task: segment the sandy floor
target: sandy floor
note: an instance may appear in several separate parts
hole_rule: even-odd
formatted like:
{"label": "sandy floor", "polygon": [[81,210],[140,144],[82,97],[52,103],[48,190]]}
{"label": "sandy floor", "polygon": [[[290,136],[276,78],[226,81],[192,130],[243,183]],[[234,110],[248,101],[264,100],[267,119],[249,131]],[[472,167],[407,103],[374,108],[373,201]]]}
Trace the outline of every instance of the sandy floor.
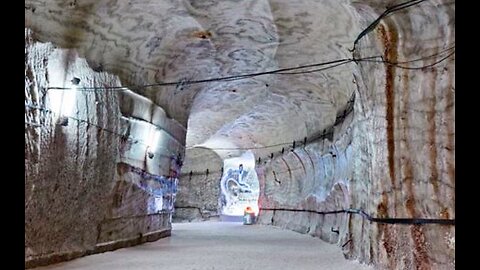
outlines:
{"label": "sandy floor", "polygon": [[172,236],[153,242],[137,246],[85,257],[47,267],[36,268],[36,270],[45,269],[72,269],[106,270],[141,269],[194,270],[227,270],[231,269],[240,270],[259,269],[266,270],[293,269],[297,270],[320,269],[358,270],[371,268],[354,261],[345,260],[339,247],[309,236],[269,226],[251,225],[249,226],[231,222],[205,222],[203,223],[191,223],[173,224]]}

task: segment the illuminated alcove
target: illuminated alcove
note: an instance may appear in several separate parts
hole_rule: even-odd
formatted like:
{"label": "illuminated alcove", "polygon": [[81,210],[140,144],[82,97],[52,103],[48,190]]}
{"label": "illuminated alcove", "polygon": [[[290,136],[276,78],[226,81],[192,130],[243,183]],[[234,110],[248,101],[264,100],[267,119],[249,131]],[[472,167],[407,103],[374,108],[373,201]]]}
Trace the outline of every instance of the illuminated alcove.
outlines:
{"label": "illuminated alcove", "polygon": [[248,151],[239,157],[227,159],[224,160],[223,173],[220,183],[221,186],[220,205],[222,215],[233,216],[242,216],[246,207],[251,207],[257,215],[258,213],[259,181],[255,169],[255,158],[252,152]]}

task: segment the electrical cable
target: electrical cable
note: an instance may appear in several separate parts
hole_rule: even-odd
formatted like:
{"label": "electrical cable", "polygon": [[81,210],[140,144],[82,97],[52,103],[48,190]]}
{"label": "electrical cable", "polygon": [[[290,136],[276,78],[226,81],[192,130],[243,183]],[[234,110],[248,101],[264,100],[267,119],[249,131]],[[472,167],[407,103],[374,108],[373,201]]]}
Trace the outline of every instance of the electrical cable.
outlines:
{"label": "electrical cable", "polygon": [[[361,62],[365,61],[366,62],[382,63],[405,69],[417,70],[434,66],[446,60],[452,56],[455,52],[455,46],[451,47],[434,54],[422,57],[416,59],[398,62],[379,61],[369,60],[372,58],[378,58],[379,56],[366,57],[370,59],[361,59],[353,60],[351,61]],[[442,54],[449,51],[454,50],[448,54],[444,57],[437,61],[431,64],[426,65],[419,67],[412,67],[400,66],[399,64],[416,62],[431,58]],[[279,146],[292,144],[292,142],[286,142],[264,146],[254,147],[247,147],[225,148],[208,148],[214,150],[246,150],[263,149],[275,147]],[[191,149],[196,147],[188,147],[185,149]],[[301,142],[304,140],[299,140],[297,141]]]}
{"label": "electrical cable", "polygon": [[350,50],[350,52],[354,52],[356,50],[356,46],[360,39],[373,30],[380,22],[383,18],[387,16],[391,13],[419,4],[427,0],[411,0],[388,8],[375,20],[367,26],[367,28],[362,31],[357,37],[354,42],[353,47],[354,48]]}
{"label": "electrical cable", "polygon": [[[263,72],[254,73],[207,79],[188,81],[181,81],[161,83],[152,84],[140,86],[130,86],[108,87],[48,87],[47,90],[64,90],[87,91],[110,90],[120,90],[124,91],[132,89],[138,89],[156,86],[187,85],[220,81],[232,81],[266,75],[276,74],[281,75],[292,75],[305,74],[323,71],[330,69],[353,62],[357,63],[360,62],[366,62],[383,63],[395,66],[404,69],[421,69],[429,66],[411,68],[399,65],[401,63],[406,63],[424,60],[440,54],[439,52],[437,54],[413,60],[402,62],[376,61],[371,59],[380,58],[384,58],[381,56],[372,56],[361,58],[345,58],[324,62],[287,68],[279,69]],[[296,70],[314,67],[318,67],[321,66],[328,66],[318,69],[293,72],[287,72],[285,71]],[[450,57],[454,52],[453,50],[446,58]]]}
{"label": "electrical cable", "polygon": [[[134,144],[141,144],[146,146],[149,147],[149,144],[141,140],[136,139],[130,136],[127,136],[124,134],[119,133],[104,127],[98,125],[87,120],[81,119],[71,116],[63,116],[76,121],[84,123],[88,125],[94,126],[103,131],[105,131],[123,139],[125,139],[130,142]],[[26,103],[25,106],[31,108],[36,109],[52,114],[60,116],[61,115],[50,110],[47,108]],[[157,154],[160,156],[167,157],[172,157],[163,153],[149,151],[152,153]],[[37,126],[42,126],[47,127],[45,126],[37,123],[25,122],[27,124]],[[177,154],[171,152],[168,148],[160,147],[156,147],[158,148],[167,150],[170,154],[175,155]]]}
{"label": "electrical cable", "polygon": [[[299,74],[304,74],[322,71],[352,62],[367,61],[371,61],[367,58],[357,59],[352,59],[344,58],[321,63],[278,69],[270,71],[253,73],[247,74],[213,78],[188,81],[167,82],[142,85],[102,87],[77,87],[73,88],[59,87],[48,87],[47,90],[71,90],[71,89],[87,91],[89,90],[96,91],[100,89],[107,90],[123,90],[147,88],[157,86],[190,85],[209,82],[222,81],[231,81],[260,76],[274,74],[286,75]],[[424,2],[425,0],[413,0],[398,4],[388,8],[380,16],[358,35],[354,42],[354,48],[350,51],[354,51],[359,40],[375,28],[382,19],[390,14]],[[294,72],[285,72],[288,71],[322,66],[334,64],[333,66],[314,70]],[[395,65],[400,68],[405,68],[407,67],[399,66],[393,63],[387,63],[391,65]],[[421,69],[419,68],[406,68],[409,69]]]}
{"label": "electrical cable", "polygon": [[260,76],[267,75],[288,71],[302,69],[306,68],[323,66],[351,60],[347,58],[324,62],[306,65],[296,67],[292,67],[273,70],[269,71],[238,75],[197,80],[189,81],[183,81],[169,82],[150,84],[139,86],[130,86],[108,87],[74,87],[76,88],[68,87],[70,88],[62,87],[48,87],[47,90],[72,90],[70,89],[79,90],[97,90],[101,89],[108,90],[114,90],[137,89],[158,86],[186,85],[189,85],[202,83],[220,81],[230,81]]}
{"label": "electrical cable", "polygon": [[398,65],[399,64],[395,62],[384,61],[366,60],[364,61],[366,62],[383,63],[398,68],[410,70],[418,70],[428,68],[436,65],[446,60],[455,54],[455,51],[453,51],[446,56],[435,62],[431,64],[422,66],[420,67],[410,67]]}
{"label": "electrical cable", "polygon": [[[382,63],[403,69],[416,70],[431,67],[446,60],[454,54],[454,50],[446,56],[439,60],[431,64],[420,67],[410,67],[399,65],[401,64],[424,60],[441,54],[441,53],[455,48],[455,45],[439,53],[417,59],[401,62],[394,62],[386,61],[380,56],[374,56],[357,59],[344,58],[325,62],[294,67],[284,68],[270,71],[247,74],[198,80],[190,81],[181,81],[150,84],[141,86],[97,87],[82,87],[78,88],[50,87],[47,90],[90,90],[96,91],[101,89],[108,90],[122,90],[143,88],[157,86],[188,85],[208,82],[221,81],[231,81],[265,75],[276,74],[284,75],[305,74],[322,71],[353,62],[365,62]],[[383,18],[394,12],[422,3],[427,0],[411,0],[388,8],[380,16],[358,35],[354,42],[354,51],[356,45],[360,39],[374,29]],[[240,150],[263,149],[291,144],[291,142],[258,147],[228,148],[209,148],[213,150]],[[331,65],[323,68],[305,71],[287,72],[288,71],[322,66]],[[100,128],[112,133],[114,132],[84,120],[69,117],[75,120],[82,121]],[[374,60],[376,58],[382,58],[382,61]],[[26,124],[36,124],[26,122]],[[324,130],[324,135],[326,134]]]}
{"label": "electrical cable", "polygon": [[280,211],[301,212],[305,212],[319,214],[323,215],[343,213],[358,214],[364,218],[372,222],[390,224],[420,225],[425,224],[455,225],[455,219],[439,219],[417,218],[379,218],[373,217],[361,209],[354,209],[354,208],[338,210],[326,211],[320,211],[300,209],[278,208],[259,208],[260,211]]}

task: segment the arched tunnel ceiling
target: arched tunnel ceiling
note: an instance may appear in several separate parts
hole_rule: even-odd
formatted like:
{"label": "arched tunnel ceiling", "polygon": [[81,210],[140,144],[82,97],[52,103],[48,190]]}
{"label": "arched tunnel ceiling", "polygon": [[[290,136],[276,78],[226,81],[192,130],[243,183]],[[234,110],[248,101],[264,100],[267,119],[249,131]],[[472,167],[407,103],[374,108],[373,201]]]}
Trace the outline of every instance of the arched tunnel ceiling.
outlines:
{"label": "arched tunnel ceiling", "polygon": [[[345,0],[260,0],[256,1],[238,0],[177,0],[165,1],[139,0],[135,1],[97,0],[60,1],[44,0],[26,0],[26,26],[32,29],[40,41],[52,42],[58,46],[77,49],[94,69],[107,71],[119,76],[124,85],[142,85],[168,81],[193,80],[258,72],[333,60],[352,56],[350,52],[355,38],[362,30],[359,25],[358,6],[380,6],[376,1],[360,4]],[[140,89],[133,89],[164,108],[167,114],[184,124],[188,123],[187,146],[202,145],[209,147],[239,147],[262,146],[291,141],[311,135],[333,124],[337,113],[344,107],[354,90],[352,63],[323,72],[298,75],[270,75],[240,80]],[[220,155],[225,157],[226,152],[219,151]],[[392,4],[401,1],[386,1]],[[382,2],[384,8],[388,3]]]}

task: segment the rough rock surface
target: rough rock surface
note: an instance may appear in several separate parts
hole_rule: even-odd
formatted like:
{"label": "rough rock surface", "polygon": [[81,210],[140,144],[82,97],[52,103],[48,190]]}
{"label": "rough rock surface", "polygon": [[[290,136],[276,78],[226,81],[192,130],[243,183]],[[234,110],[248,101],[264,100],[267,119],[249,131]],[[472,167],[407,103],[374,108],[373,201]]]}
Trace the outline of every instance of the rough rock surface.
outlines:
{"label": "rough rock surface", "polygon": [[186,150],[186,158],[182,168],[182,173],[180,176],[176,202],[175,203],[175,211],[173,218],[175,222],[190,221],[196,221],[212,219],[218,219],[220,212],[220,206],[219,202],[220,196],[220,182],[222,175],[222,169],[223,163],[219,156],[212,150],[198,147],[199,148],[191,148]]}
{"label": "rough rock surface", "polygon": [[[327,211],[351,208],[359,208],[376,217],[455,219],[454,107],[454,61],[449,59],[437,67],[414,70],[401,69],[386,65],[382,67],[372,63],[360,63],[358,71],[354,72],[357,89],[353,116],[349,116],[335,131],[334,140],[325,140],[312,143],[306,147],[276,158],[270,163],[258,169],[263,192],[260,201],[261,207],[300,209]],[[279,211],[265,211],[260,214],[260,222],[269,224],[280,225],[297,231],[311,234],[338,245],[348,244],[343,249],[348,258],[357,258],[366,263],[372,263],[381,269],[455,269],[455,227],[442,225],[389,225],[369,222],[358,215],[337,214],[325,215]],[[455,43],[453,26],[449,20],[435,20],[435,18],[452,18],[451,4],[437,5],[430,3],[401,16],[394,15],[384,20],[356,49],[359,56],[379,54],[391,62],[402,62],[438,53]],[[430,58],[416,62],[413,66],[422,66],[431,64],[438,60]],[[430,22],[420,25],[416,21],[420,19]],[[413,41],[406,39],[421,36]]]}
{"label": "rough rock surface", "polygon": [[[131,92],[95,91],[87,92],[46,90],[50,85],[67,84],[72,77],[79,77],[83,86],[120,85],[118,77],[105,73],[94,72],[85,61],[77,56],[75,50],[55,48],[52,44],[36,42],[33,33],[27,29],[25,33],[25,238],[25,267],[51,263],[84,255],[153,240],[169,234],[171,214],[163,211],[169,198],[157,195],[166,188],[152,183],[137,171],[142,170],[150,175],[169,176],[172,170],[179,170],[172,163],[170,153],[182,153],[186,130],[174,120],[166,118],[161,108]],[[156,153],[153,159],[147,158],[146,147],[150,129],[161,134],[161,139],[149,150]],[[70,99],[69,107],[57,111],[56,99],[61,97],[64,104]],[[69,117],[67,123],[63,122],[60,113]],[[164,205],[158,208],[160,200]]]}
{"label": "rough rock surface", "polygon": [[[455,104],[455,65],[452,57],[432,68],[404,69],[381,63],[367,62],[349,63],[327,71],[303,74],[270,75],[234,81],[142,88],[132,87],[136,108],[158,108],[135,110],[145,122],[174,117],[176,121],[161,121],[157,124],[178,138],[163,146],[170,155],[182,151],[182,145],[201,146],[214,150],[221,159],[241,155],[243,151],[224,149],[235,147],[251,148],[264,163],[258,169],[262,193],[260,206],[283,207],[310,207],[316,210],[344,207],[361,208],[375,217],[455,218],[454,108]],[[388,8],[402,1],[354,0],[319,0],[279,0],[139,1],[92,0],[78,1],[26,0],[25,5],[25,22],[42,42],[50,42],[62,48],[73,48],[95,71],[118,75],[118,79],[98,79],[89,85],[141,85],[161,82],[184,81],[259,72],[351,57],[354,38]],[[343,214],[321,217],[314,214],[286,213],[262,213],[261,221],[282,225],[339,244],[352,240],[344,249],[348,257],[375,264],[381,269],[454,269],[455,226],[425,225],[419,226],[381,225]],[[56,186],[49,179],[71,179],[75,188],[91,182],[74,180],[86,173],[73,162],[80,162],[97,173],[86,178],[98,178],[96,185],[113,185],[111,178],[117,176],[115,166],[101,160],[108,156],[120,159],[118,152],[119,142],[97,134],[95,129],[83,131],[69,127],[58,127],[71,133],[53,132],[39,133],[36,127],[26,125],[26,187],[27,199],[39,189],[46,193],[36,199],[48,200]],[[444,0],[429,0],[387,16],[357,44],[354,57],[382,56],[384,60],[410,67],[431,65],[447,55],[446,49],[455,45],[455,2]],[[98,112],[88,114],[92,121],[100,121],[114,130],[124,130],[125,120],[119,121],[109,112],[121,111],[122,115],[127,107],[109,91],[99,99],[108,100],[108,110],[99,106],[94,107]],[[333,138],[310,143],[307,147],[289,153],[288,143],[315,135],[332,126],[343,110],[355,92],[354,112],[336,128]],[[168,160],[159,161],[162,166],[150,165],[144,148],[136,146],[126,164],[150,170],[155,175],[167,174]],[[41,91],[27,90],[33,77],[46,76],[41,56],[32,64],[26,65],[26,99],[41,100]],[[190,166],[213,170],[222,166],[219,158],[207,163],[194,157]],[[26,205],[26,212],[39,217],[47,210],[41,203]],[[141,137],[149,125],[128,120],[133,132]],[[104,207],[98,194],[88,205],[102,213]],[[202,205],[203,190],[196,199],[190,192],[182,202],[197,202]],[[70,146],[51,148],[47,142],[53,138]],[[85,116],[93,107],[89,104],[78,108]],[[78,147],[73,142],[78,131],[88,134],[88,139],[77,135]],[[58,242],[52,250],[62,250],[62,243]],[[101,159],[81,158],[88,153]],[[26,122],[40,116],[30,113]],[[63,165],[69,168],[57,169],[57,159]],[[274,161],[264,158],[275,152]],[[287,153],[278,157],[282,148],[287,148]],[[27,239],[38,232],[27,231]],[[66,176],[48,177],[53,172]],[[36,78],[38,85],[47,84]],[[58,150],[78,155],[65,155]],[[338,236],[330,230],[339,230]],[[48,163],[35,167],[38,162]]]}
{"label": "rough rock surface", "polygon": [[[350,56],[349,48],[355,36],[360,30],[353,18],[354,9],[345,1],[311,1],[307,7],[303,1],[264,0],[258,1],[161,1],[143,0],[131,2],[106,0],[68,2],[63,1],[27,0],[26,5],[26,25],[34,30],[41,41],[48,41],[63,47],[76,48],[81,56],[86,58],[91,66],[118,75],[123,85],[143,85],[157,82],[194,80],[256,72],[332,60]],[[260,146],[278,142],[279,137],[287,141],[310,135],[334,122],[336,112],[341,110],[355,88],[351,80],[351,65],[319,73],[302,75],[271,75],[237,81],[230,81],[201,84],[143,88],[134,90],[164,108],[168,115],[173,116],[181,123],[188,123],[189,131],[186,146],[203,145],[213,147],[226,141],[235,146]],[[218,154],[225,158],[229,152],[223,151]],[[294,127],[286,129],[291,123],[295,123]]]}

